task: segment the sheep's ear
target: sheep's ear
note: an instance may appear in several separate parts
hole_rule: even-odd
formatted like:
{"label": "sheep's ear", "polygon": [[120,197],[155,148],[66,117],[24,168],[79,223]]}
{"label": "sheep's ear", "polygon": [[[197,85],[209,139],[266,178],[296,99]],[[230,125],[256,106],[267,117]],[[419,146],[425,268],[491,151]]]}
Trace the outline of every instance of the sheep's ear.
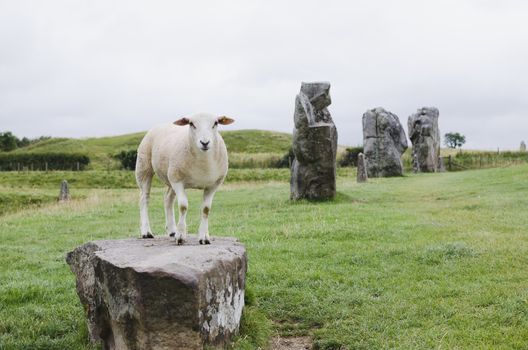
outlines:
{"label": "sheep's ear", "polygon": [[232,124],[234,121],[234,119],[224,116],[220,116],[217,120],[219,124],[226,125]]}
{"label": "sheep's ear", "polygon": [[187,125],[191,122],[190,121],[189,119],[184,117],[185,118],[182,118],[178,120],[176,120],[173,124],[181,126]]}

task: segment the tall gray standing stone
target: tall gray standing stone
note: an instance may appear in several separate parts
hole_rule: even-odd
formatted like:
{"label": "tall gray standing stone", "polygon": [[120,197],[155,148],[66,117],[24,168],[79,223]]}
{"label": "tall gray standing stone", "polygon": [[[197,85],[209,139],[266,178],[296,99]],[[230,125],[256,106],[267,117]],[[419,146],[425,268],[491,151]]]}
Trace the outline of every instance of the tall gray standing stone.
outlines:
{"label": "tall gray standing stone", "polygon": [[416,172],[437,172],[441,170],[440,159],[440,133],[438,125],[439,112],[437,108],[431,107],[424,107],[417,110],[417,112],[408,118],[408,130],[412,145],[412,158],[413,170]]}
{"label": "tall gray standing stone", "polygon": [[520,148],[520,152],[526,152],[526,143],[523,141],[521,141]]}
{"label": "tall gray standing stone", "polygon": [[245,279],[247,261],[244,246],[231,238],[215,238],[211,245],[200,245],[196,236],[188,236],[186,245],[178,246],[168,237],[151,240],[131,239],[96,241],[85,244],[68,253],[66,260],[76,277],[77,292],[86,313],[90,338],[94,342],[102,342],[103,349],[110,350],[166,349],[177,350],[202,350],[204,345],[223,346],[238,332],[244,301]]}
{"label": "tall gray standing stone", "polygon": [[291,193],[291,199],[326,200],[334,198],[336,191],[336,164],[337,142],[337,131],[327,107],[332,103],[329,92],[330,84],[326,82],[315,82],[313,83],[302,83],[300,93],[296,96],[294,118],[293,145],[294,159],[292,163],[290,187]]}
{"label": "tall gray standing stone", "polygon": [[367,182],[368,178],[368,177],[365,158],[363,153],[359,153],[358,155],[357,162],[357,182],[360,183]]}
{"label": "tall gray standing stone", "polygon": [[394,114],[380,107],[365,112],[362,119],[363,125],[363,143],[368,177],[382,177],[399,176],[403,175],[403,167],[401,157],[407,148],[407,139],[404,130],[399,121],[398,117]]}

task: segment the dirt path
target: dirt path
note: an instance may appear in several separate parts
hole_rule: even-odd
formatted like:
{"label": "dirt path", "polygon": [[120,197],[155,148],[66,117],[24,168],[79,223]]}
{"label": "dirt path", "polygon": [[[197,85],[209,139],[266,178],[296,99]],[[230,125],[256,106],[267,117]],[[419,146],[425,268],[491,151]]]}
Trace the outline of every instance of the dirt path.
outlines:
{"label": "dirt path", "polygon": [[271,346],[271,350],[308,350],[312,348],[312,338],[305,336],[307,337],[288,337],[284,338],[280,337],[273,338]]}

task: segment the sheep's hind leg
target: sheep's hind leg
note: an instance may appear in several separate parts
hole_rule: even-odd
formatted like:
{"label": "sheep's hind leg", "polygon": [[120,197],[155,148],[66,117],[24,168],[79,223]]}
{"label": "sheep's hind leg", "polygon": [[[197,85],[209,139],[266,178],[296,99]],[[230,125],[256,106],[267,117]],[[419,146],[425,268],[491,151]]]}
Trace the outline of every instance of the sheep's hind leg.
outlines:
{"label": "sheep's hind leg", "polygon": [[139,202],[140,210],[140,226],[141,238],[154,238],[149,222],[148,207],[150,195],[150,192],[153,174],[147,171],[140,173],[136,173],[136,177],[138,185],[140,189],[140,198]]}
{"label": "sheep's hind leg", "polygon": [[168,187],[164,197],[164,203],[166,223],[166,233],[171,237],[175,237],[176,233],[176,226],[174,214],[174,202],[176,195],[172,187]]}
{"label": "sheep's hind leg", "polygon": [[215,188],[209,189],[204,190],[203,200],[201,208],[201,220],[199,228],[199,244],[210,244],[210,240],[208,226],[208,218],[211,208],[213,198],[216,191],[216,186]]}
{"label": "sheep's hind leg", "polygon": [[186,220],[186,215],[188,207],[188,202],[183,183],[179,182],[177,183],[173,183],[172,187],[177,197],[178,203],[179,214],[179,218],[178,223],[176,227],[176,237],[178,245],[182,245],[186,236],[187,231]]}

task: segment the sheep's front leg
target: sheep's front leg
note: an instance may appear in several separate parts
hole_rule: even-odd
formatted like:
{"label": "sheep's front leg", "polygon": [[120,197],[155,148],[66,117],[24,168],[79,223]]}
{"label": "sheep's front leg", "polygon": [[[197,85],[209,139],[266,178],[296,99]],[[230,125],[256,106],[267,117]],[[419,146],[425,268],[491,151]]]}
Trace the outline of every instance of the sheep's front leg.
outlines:
{"label": "sheep's front leg", "polygon": [[177,197],[179,213],[179,218],[178,223],[176,227],[176,238],[179,245],[183,244],[184,240],[186,237],[187,230],[186,221],[186,215],[188,208],[188,202],[183,183],[181,182],[172,184],[172,187]]}
{"label": "sheep's front leg", "polygon": [[205,189],[204,191],[203,200],[201,208],[201,220],[199,228],[199,244],[210,244],[209,236],[208,223],[208,218],[211,208],[213,198],[216,191],[216,187],[211,189]]}

